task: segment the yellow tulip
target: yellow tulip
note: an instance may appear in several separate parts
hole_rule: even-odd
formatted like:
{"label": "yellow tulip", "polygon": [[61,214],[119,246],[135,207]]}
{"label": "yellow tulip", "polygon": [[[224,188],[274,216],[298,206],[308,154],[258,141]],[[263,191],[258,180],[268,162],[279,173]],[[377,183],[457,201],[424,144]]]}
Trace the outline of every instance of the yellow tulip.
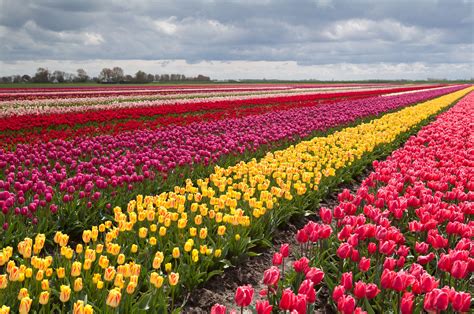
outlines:
{"label": "yellow tulip", "polygon": [[71,270],[71,276],[76,277],[80,275],[81,274],[82,264],[80,262],[76,261],[72,263]]}
{"label": "yellow tulip", "polygon": [[80,278],[76,278],[74,282],[74,286],[73,287],[75,292],[78,292],[82,290],[83,288],[83,283],[82,278],[78,277]]}
{"label": "yellow tulip", "polygon": [[48,304],[49,300],[49,292],[47,291],[42,291],[39,296],[39,303],[43,305],[44,305]]}
{"label": "yellow tulip", "polygon": [[69,301],[71,293],[71,288],[67,285],[61,285],[60,288],[60,297],[59,297],[61,302],[65,303],[65,302]]}
{"label": "yellow tulip", "polygon": [[30,309],[31,309],[32,299],[29,298],[29,297],[25,297],[21,299],[19,308],[19,312],[20,314],[24,314],[29,313]]}
{"label": "yellow tulip", "polygon": [[175,258],[176,259],[180,257],[180,251],[178,247],[174,247],[172,251],[172,255],[174,259]]}
{"label": "yellow tulip", "polygon": [[2,274],[4,275],[0,275],[0,289],[5,289],[7,287],[8,283],[8,279],[6,274]]}
{"label": "yellow tulip", "polygon": [[177,273],[171,272],[168,277],[169,283],[172,286],[178,285],[177,284],[179,280],[179,273]]}
{"label": "yellow tulip", "polygon": [[74,303],[73,308],[73,314],[84,314],[84,302],[82,300],[78,300],[78,301]]}
{"label": "yellow tulip", "polygon": [[28,289],[24,288],[22,288],[19,290],[18,297],[17,295],[18,300],[21,300],[26,297],[29,297]]}
{"label": "yellow tulip", "polygon": [[121,299],[121,294],[120,289],[116,288],[110,290],[107,297],[106,302],[107,305],[114,308],[118,307],[120,303]]}

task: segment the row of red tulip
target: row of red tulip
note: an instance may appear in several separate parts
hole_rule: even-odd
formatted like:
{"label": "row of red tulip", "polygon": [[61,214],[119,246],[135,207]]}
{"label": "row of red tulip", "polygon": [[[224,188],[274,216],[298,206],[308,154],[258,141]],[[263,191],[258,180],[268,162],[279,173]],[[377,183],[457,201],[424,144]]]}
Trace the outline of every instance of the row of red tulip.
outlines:
{"label": "row of red tulip", "polygon": [[[467,314],[471,309],[471,277],[474,271],[474,225],[471,219],[474,212],[474,93],[470,93],[449,111],[439,116],[435,122],[422,129],[416,136],[409,139],[404,147],[394,152],[385,162],[374,162],[374,170],[363,182],[355,193],[345,190],[339,194],[339,204],[332,209],[322,207],[319,213],[320,223],[310,222],[295,234],[299,246],[292,248],[293,268],[286,271],[278,269],[289,255],[289,245],[283,245],[273,258],[273,266],[264,272],[263,281],[266,288],[259,292],[260,298],[256,301],[255,308],[258,314],[280,311],[295,313],[306,313],[314,309],[314,303],[318,295],[316,288],[330,290],[330,302],[342,313],[365,313],[384,312],[390,309],[395,313],[410,313],[452,311]],[[252,304],[254,291],[249,285],[237,288],[235,299],[237,306],[242,308]],[[226,313],[226,306],[215,304],[210,313]]]}
{"label": "row of red tulip", "polygon": [[231,108],[260,105],[268,105],[282,103],[294,103],[327,99],[352,97],[365,96],[365,97],[391,93],[423,89],[423,87],[404,87],[404,88],[355,91],[350,91],[326,93],[318,93],[307,95],[289,95],[278,97],[268,97],[264,98],[226,101],[206,102],[194,104],[176,104],[154,106],[153,102],[149,103],[145,102],[142,107],[112,109],[88,112],[45,114],[47,115],[25,115],[0,118],[0,131],[17,131],[25,129],[38,128],[48,128],[59,125],[72,126],[80,124],[106,122],[113,120],[126,119],[130,120],[161,115],[177,114],[181,114],[212,110],[225,110]]}

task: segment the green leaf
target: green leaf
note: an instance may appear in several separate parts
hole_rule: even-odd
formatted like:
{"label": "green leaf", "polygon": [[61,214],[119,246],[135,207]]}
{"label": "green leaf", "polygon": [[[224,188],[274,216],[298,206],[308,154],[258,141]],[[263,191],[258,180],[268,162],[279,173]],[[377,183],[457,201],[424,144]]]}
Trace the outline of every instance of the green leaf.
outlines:
{"label": "green leaf", "polygon": [[369,314],[375,314],[375,312],[371,305],[370,304],[367,298],[364,298],[364,302],[365,308]]}

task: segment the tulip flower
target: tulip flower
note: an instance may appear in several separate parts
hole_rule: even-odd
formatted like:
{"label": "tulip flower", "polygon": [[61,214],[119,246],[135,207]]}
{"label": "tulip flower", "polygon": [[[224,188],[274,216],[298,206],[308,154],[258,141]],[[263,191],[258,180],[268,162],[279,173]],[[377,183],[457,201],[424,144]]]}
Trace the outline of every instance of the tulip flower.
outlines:
{"label": "tulip flower", "polygon": [[288,289],[283,290],[281,298],[280,297],[279,307],[281,310],[286,311],[291,310],[295,301],[296,297],[291,289],[287,288]]}
{"label": "tulip flower", "polygon": [[272,263],[274,266],[278,266],[282,264],[283,260],[283,255],[281,253],[277,252],[273,255]]}
{"label": "tulip flower", "polygon": [[268,300],[257,300],[256,303],[255,307],[257,312],[257,314],[271,314],[273,309],[273,306],[269,304]]}
{"label": "tulip flower", "polygon": [[264,276],[263,281],[265,285],[270,286],[275,286],[277,285],[280,278],[280,271],[277,266],[272,266],[272,267],[268,269],[264,272]]}
{"label": "tulip flower", "polygon": [[341,277],[341,285],[343,286],[345,290],[351,290],[353,286],[353,276],[352,272],[345,272],[347,273],[343,273]]}
{"label": "tulip flower", "polygon": [[340,312],[344,314],[351,314],[354,312],[355,306],[355,300],[352,296],[344,295],[337,300],[337,307]]}
{"label": "tulip flower", "polygon": [[310,304],[315,302],[316,300],[316,291],[314,288],[314,284],[311,280],[307,279],[301,283],[301,284],[298,290],[298,295],[305,295],[306,299],[307,302],[310,303]]}
{"label": "tulip flower", "polygon": [[253,297],[254,291],[253,287],[249,285],[245,286],[239,286],[236,291],[234,299],[236,303],[240,308],[241,306],[241,310],[242,312],[243,308],[249,306],[252,301]]}
{"label": "tulip flower", "polygon": [[210,313],[213,314],[226,314],[227,309],[226,308],[224,305],[219,304],[215,304],[211,309]]}
{"label": "tulip flower", "polygon": [[122,296],[119,288],[115,288],[111,290],[110,290],[106,299],[106,304],[111,307],[114,308],[118,307],[120,303],[121,299]]}
{"label": "tulip flower", "polygon": [[307,272],[306,271],[305,278],[310,280],[312,281],[314,285],[316,285],[320,284],[324,277],[324,272],[321,270],[315,267],[311,267]]}

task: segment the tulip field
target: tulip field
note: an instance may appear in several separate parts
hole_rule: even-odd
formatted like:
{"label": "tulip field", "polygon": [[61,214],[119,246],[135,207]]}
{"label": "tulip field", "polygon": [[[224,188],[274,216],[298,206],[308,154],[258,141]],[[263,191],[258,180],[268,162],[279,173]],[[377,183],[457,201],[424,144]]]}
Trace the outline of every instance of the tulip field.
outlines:
{"label": "tulip field", "polygon": [[[0,88],[0,309],[1,313],[184,313],[187,298],[194,290],[265,247],[275,250],[271,266],[261,274],[263,289],[247,285],[238,287],[232,304],[210,304],[202,313],[315,313],[320,295],[329,292],[328,306],[338,313],[469,313],[472,309],[474,251],[474,85],[327,84],[219,84],[209,85],[40,88]],[[291,218],[309,214],[317,215],[294,235],[296,244],[272,248],[272,235]],[[372,165],[373,169],[355,191],[343,190],[333,208],[317,206],[333,191]]]}

